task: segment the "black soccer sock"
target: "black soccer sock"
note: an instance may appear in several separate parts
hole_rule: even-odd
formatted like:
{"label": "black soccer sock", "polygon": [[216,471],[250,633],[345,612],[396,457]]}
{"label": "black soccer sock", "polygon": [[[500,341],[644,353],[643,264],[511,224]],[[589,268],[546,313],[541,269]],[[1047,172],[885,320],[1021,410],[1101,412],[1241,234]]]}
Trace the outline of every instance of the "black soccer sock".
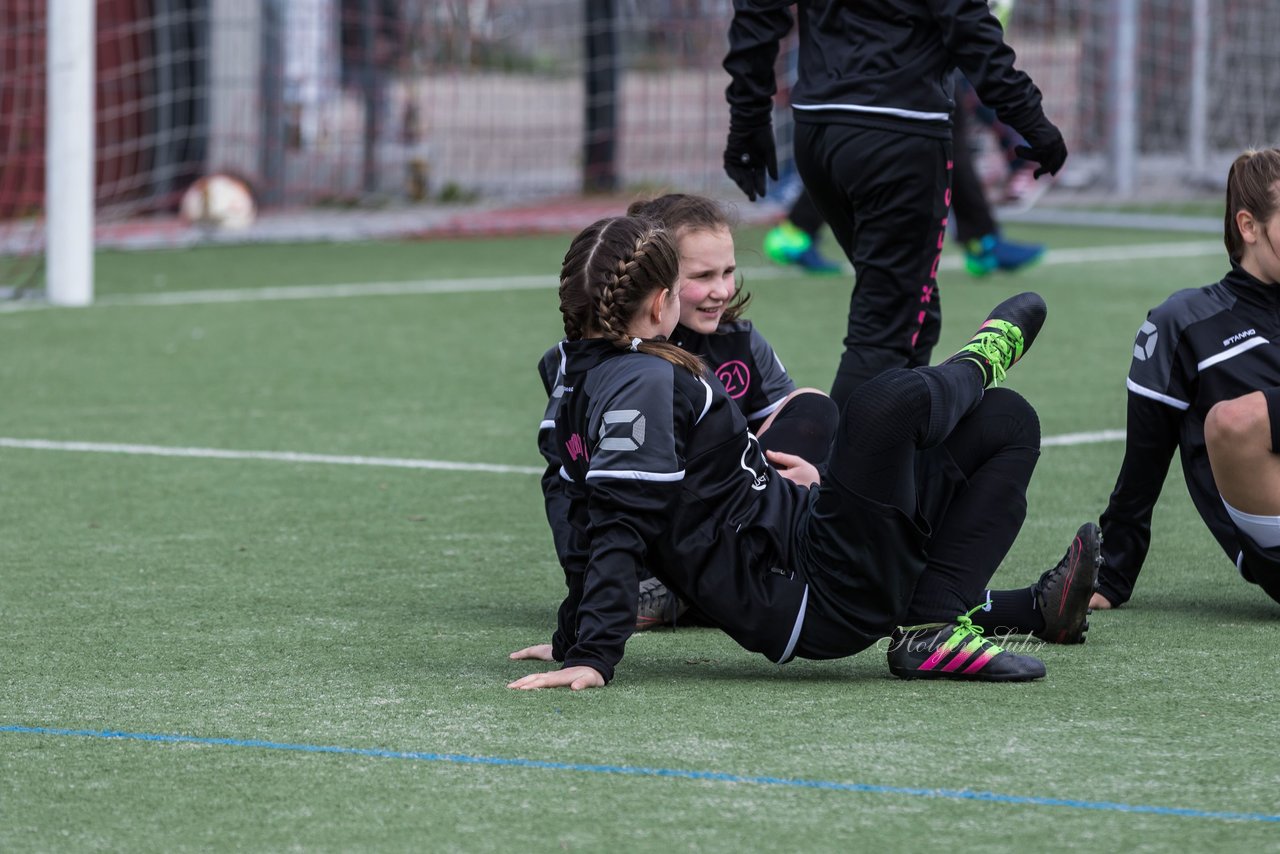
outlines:
{"label": "black soccer sock", "polygon": [[886,371],[861,386],[845,405],[842,424],[833,447],[829,472],[846,488],[870,500],[895,506],[912,516],[916,509],[915,454],[944,440],[983,397],[983,378],[979,366],[957,363],[932,367]]}
{"label": "black soccer sock", "polygon": [[965,361],[914,369],[928,384],[930,391],[930,413],[927,427],[920,439],[919,448],[935,447],[951,434],[960,420],[975,409],[982,399],[985,374],[976,362]]}
{"label": "black soccer sock", "polygon": [[1034,586],[1011,590],[987,590],[987,606],[971,615],[974,624],[983,628],[988,635],[1031,634],[1044,630],[1045,621],[1037,603]]}
{"label": "black soccer sock", "polygon": [[917,371],[897,369],[888,371],[863,384],[845,405],[832,449],[828,471],[831,477],[845,489],[876,502],[897,507],[909,515],[915,515],[916,491],[914,460],[920,436],[927,431],[930,414],[930,388]]}

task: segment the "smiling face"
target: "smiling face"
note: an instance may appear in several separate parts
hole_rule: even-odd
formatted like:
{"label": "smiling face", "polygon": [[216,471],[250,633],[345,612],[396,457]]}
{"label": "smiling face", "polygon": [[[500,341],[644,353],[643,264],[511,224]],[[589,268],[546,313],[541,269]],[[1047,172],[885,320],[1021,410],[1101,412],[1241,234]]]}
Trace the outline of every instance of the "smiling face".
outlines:
{"label": "smiling face", "polygon": [[727,227],[710,230],[681,230],[678,235],[680,298],[680,323],[697,333],[710,334],[716,331],[726,307],[736,293],[734,244],[732,236]]}

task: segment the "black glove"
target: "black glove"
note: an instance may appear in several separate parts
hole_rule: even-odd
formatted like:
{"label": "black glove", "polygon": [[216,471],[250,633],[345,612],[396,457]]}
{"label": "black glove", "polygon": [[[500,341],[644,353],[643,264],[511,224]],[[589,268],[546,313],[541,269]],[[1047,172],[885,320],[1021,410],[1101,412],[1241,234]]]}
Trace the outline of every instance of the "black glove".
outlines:
{"label": "black glove", "polygon": [[1068,154],[1064,139],[1056,127],[1049,125],[1050,131],[1037,136],[1037,141],[1027,146],[1019,146],[1014,149],[1015,156],[1041,164],[1034,172],[1034,177],[1038,179],[1044,174],[1056,175],[1063,166]]}
{"label": "black glove", "polygon": [[773,180],[778,181],[778,173],[775,142],[771,122],[746,128],[742,128],[731,124],[724,156],[724,167],[727,174],[753,202],[759,197],[763,198],[766,194],[766,171]]}

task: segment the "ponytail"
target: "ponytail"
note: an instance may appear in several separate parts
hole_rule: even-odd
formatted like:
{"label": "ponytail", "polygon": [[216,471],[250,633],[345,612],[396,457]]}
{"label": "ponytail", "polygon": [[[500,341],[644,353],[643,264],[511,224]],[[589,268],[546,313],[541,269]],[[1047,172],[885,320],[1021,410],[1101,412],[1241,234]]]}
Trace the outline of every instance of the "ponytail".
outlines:
{"label": "ponytail", "polygon": [[1268,222],[1280,207],[1280,189],[1276,186],[1280,179],[1280,149],[1272,148],[1261,150],[1247,150],[1238,156],[1230,167],[1227,180],[1224,226],[1224,243],[1231,261],[1238,263],[1242,260],[1245,244],[1236,218],[1239,211],[1248,211],[1261,223]]}

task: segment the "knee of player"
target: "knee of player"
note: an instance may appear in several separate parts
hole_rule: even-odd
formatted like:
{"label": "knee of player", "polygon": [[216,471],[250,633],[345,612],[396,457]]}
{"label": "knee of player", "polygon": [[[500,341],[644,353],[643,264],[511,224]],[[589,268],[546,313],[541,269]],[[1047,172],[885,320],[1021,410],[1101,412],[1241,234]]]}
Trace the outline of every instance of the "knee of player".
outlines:
{"label": "knee of player", "polygon": [[983,406],[990,408],[986,410],[991,414],[1006,416],[1017,426],[1018,440],[1040,447],[1041,429],[1038,413],[1030,402],[1016,391],[1008,388],[996,387],[987,390],[984,394]]}
{"label": "knee of player", "polygon": [[1264,397],[1259,391],[1233,399],[1219,402],[1210,409],[1205,421],[1205,439],[1210,448],[1215,450],[1248,447],[1261,442],[1269,445],[1271,435],[1270,422]]}
{"label": "knee of player", "polygon": [[802,387],[789,394],[784,405],[795,416],[803,420],[814,428],[833,435],[839,420],[839,408],[826,392],[811,387]]}

